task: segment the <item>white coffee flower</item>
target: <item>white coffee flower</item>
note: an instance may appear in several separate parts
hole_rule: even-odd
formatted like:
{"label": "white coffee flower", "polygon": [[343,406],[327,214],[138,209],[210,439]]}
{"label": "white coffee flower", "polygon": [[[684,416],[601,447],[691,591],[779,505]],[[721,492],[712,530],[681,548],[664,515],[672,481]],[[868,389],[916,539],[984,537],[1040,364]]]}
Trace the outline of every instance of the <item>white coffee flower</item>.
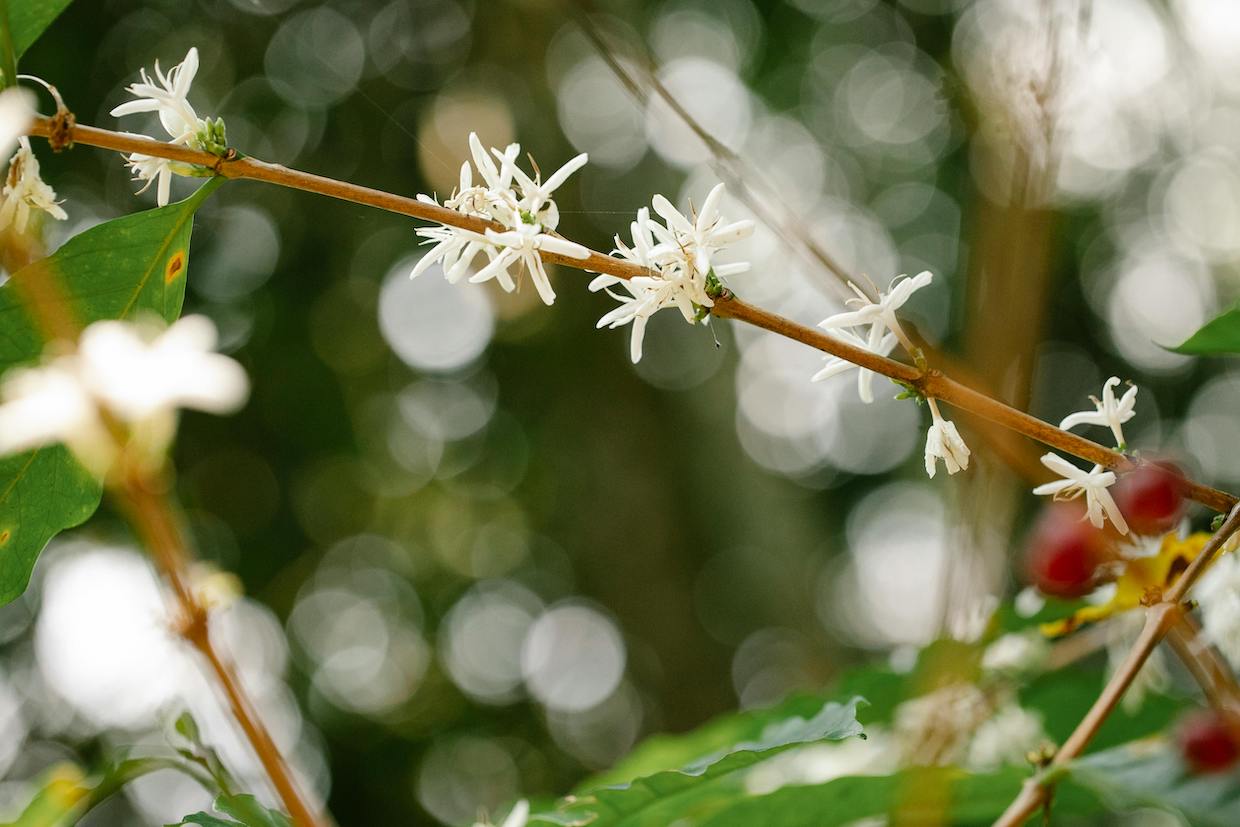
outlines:
{"label": "white coffee flower", "polygon": [[1078,425],[1089,424],[1109,427],[1114,435],[1117,447],[1121,451],[1127,449],[1122,426],[1134,416],[1135,400],[1138,389],[1134,384],[1117,400],[1113,391],[1114,387],[1120,384],[1120,378],[1112,376],[1104,383],[1102,400],[1090,396],[1097,410],[1074,413],[1064,418],[1059,427],[1064,430],[1070,430]]}
{"label": "white coffee flower", "polygon": [[1055,500],[1069,500],[1085,495],[1088,519],[1097,529],[1104,526],[1105,518],[1109,518],[1120,534],[1128,534],[1128,525],[1107,488],[1116,481],[1116,475],[1097,464],[1089,471],[1082,470],[1056,454],[1048,453],[1041,457],[1041,462],[1049,469],[1064,478],[1037,487],[1032,491],[1036,495],[1052,495]]}
{"label": "white coffee flower", "polygon": [[969,744],[965,765],[973,771],[990,771],[1005,766],[1027,766],[1027,755],[1047,741],[1041,718],[1038,714],[1025,709],[1014,702],[1008,702],[977,727]]}
{"label": "white coffee flower", "polygon": [[972,732],[990,713],[990,703],[985,694],[976,685],[966,682],[955,682],[903,702],[894,709],[892,727],[899,745],[902,763],[929,765],[960,764],[966,756]]}
{"label": "white coffee flower", "polygon": [[242,368],[230,358],[213,352],[218,340],[214,324],[203,316],[188,316],[161,331],[141,324],[117,321],[97,321],[82,332],[76,353],[52,357],[44,366],[15,370],[5,377],[0,395],[0,453],[9,454],[63,441],[93,473],[103,477],[119,449],[104,422],[108,416],[127,428],[127,441],[151,458],[164,452],[175,429],[177,408],[189,408],[220,414],[232,412],[243,403],[248,393],[248,381]]}
{"label": "white coffee flower", "polygon": [[[703,309],[715,305],[709,291],[710,278],[722,278],[746,272],[749,268],[748,262],[725,264],[712,263],[712,257],[730,243],[751,233],[754,225],[749,219],[726,224],[719,214],[718,206],[725,186],[719,183],[708,196],[701,212],[692,223],[659,194],[653,198],[654,209],[669,222],[666,226],[651,219],[647,207],[638,211],[637,220],[631,223],[632,247],[628,246],[617,235],[613,255],[649,270],[651,275],[624,279],[607,274],[599,275],[588,285],[591,291],[603,290],[622,304],[600,318],[597,327],[615,327],[633,323],[630,357],[634,363],[641,359],[645,323],[654,313],[663,308],[677,308],[689,324],[697,323]],[[607,288],[621,286],[627,295]]]}
{"label": "white coffee flower", "polygon": [[32,209],[40,210],[59,220],[66,220],[67,214],[56,199],[56,192],[41,179],[38,160],[33,153],[28,138],[23,136],[18,139],[18,149],[10,161],[6,181],[0,196],[0,231],[11,226],[19,233],[25,232]]}
{"label": "white coffee flower", "polygon": [[926,471],[929,477],[934,478],[938,460],[942,460],[949,474],[953,474],[968,468],[971,452],[959,434],[955,425],[940,415],[936,400],[928,397],[927,402],[932,415],[932,423],[928,430],[924,458]]}
{"label": "white coffee flower", "polygon": [[[128,86],[127,90],[138,99],[117,105],[110,113],[116,117],[155,111],[169,136],[169,143],[221,155],[226,151],[225,127],[221,119],[200,118],[187,98],[199,67],[198,50],[191,46],[184,60],[165,75],[156,60],[154,81],[148,76],[145,69],[140,70],[141,81]],[[158,180],[157,202],[160,207],[168,204],[172,174],[192,176],[203,174],[205,168],[139,153],[131,153],[126,162],[134,174],[134,180],[147,182],[138,192],[143,193]]]}
{"label": "white coffee flower", "polygon": [[1240,669],[1240,560],[1234,551],[1218,557],[1203,576],[1193,594],[1201,606],[1201,614],[1204,637],[1217,648],[1234,669]]}
{"label": "white coffee flower", "polygon": [[[826,365],[811,377],[811,381],[818,382],[846,372],[852,369],[858,369],[858,393],[862,402],[868,404],[873,401],[872,381],[875,375],[873,371],[858,366],[852,362],[830,354],[826,359]],[[870,348],[869,340],[846,328],[826,330],[828,334],[856,347],[866,350],[880,356],[888,356],[898,342],[895,334],[889,332],[882,336],[874,349]]]}
{"label": "white coffee flower", "polygon": [[206,122],[199,117],[188,100],[188,95],[199,67],[199,57],[196,47],[190,47],[184,60],[164,75],[157,60],[155,64],[155,81],[150,78],[144,68],[140,70],[141,81],[128,86],[127,91],[138,99],[117,105],[110,114],[115,117],[147,112],[157,112],[161,123],[170,137],[172,143],[190,145],[196,135],[205,128]]}
{"label": "white coffee flower", "polygon": [[[419,229],[414,232],[435,246],[418,261],[410,276],[415,278],[439,262],[448,281],[455,282],[468,272],[479,254],[485,254],[489,262],[469,278],[472,283],[496,280],[504,290],[511,292],[517,285],[512,270],[528,272],[536,290],[545,304],[553,304],[555,296],[540,253],[549,252],[577,259],[588,258],[589,249],[554,234],[560,214],[551,194],[588,161],[586,154],[577,155],[543,182],[538,174],[533,179],[516,166],[521,146],[512,143],[502,152],[495,148],[488,154],[476,135],[472,132],[469,138],[473,167],[467,161],[462,165],[458,189],[442,205],[465,215],[500,224],[504,230],[488,229],[482,234],[448,225]],[[426,203],[438,203],[426,194],[417,198]],[[482,180],[482,184],[474,184],[474,167]]]}
{"label": "white coffee flower", "polygon": [[34,95],[29,91],[20,87],[12,86],[0,92],[0,157],[6,156],[17,146],[19,138],[28,132],[36,114]]}
{"label": "white coffee flower", "polygon": [[823,329],[832,330],[853,327],[869,326],[867,338],[867,349],[877,352],[885,334],[892,333],[901,341],[907,341],[895,312],[907,302],[914,292],[930,284],[934,278],[929,271],[923,271],[915,276],[901,275],[892,281],[887,292],[879,292],[877,301],[871,300],[854,283],[849,283],[858,296],[847,300],[846,304],[854,309],[833,315],[819,324]]}
{"label": "white coffee flower", "polygon": [[1038,668],[1044,661],[1049,652],[1049,645],[1044,637],[1037,633],[1010,633],[998,638],[984,650],[981,665],[984,670],[1003,674],[1016,675]]}

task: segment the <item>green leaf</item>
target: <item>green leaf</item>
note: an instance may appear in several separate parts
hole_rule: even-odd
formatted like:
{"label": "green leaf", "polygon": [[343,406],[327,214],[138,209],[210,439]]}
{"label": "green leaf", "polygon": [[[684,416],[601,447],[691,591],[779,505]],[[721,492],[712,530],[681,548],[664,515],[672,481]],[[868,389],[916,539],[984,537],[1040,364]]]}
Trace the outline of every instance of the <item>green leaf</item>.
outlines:
{"label": "green leaf", "polygon": [[7,0],[10,33],[15,59],[19,59],[67,6],[72,0]]}
{"label": "green leaf", "polygon": [[1146,741],[1126,745],[1079,759],[1070,765],[1067,779],[1094,792],[1112,808],[1127,809],[1148,806],[1179,812],[1191,824],[1201,827],[1232,827],[1240,822],[1240,771],[1233,769],[1223,773],[1200,775],[1191,773],[1174,750],[1164,741]]}
{"label": "green leaf", "polygon": [[[12,285],[24,277],[46,277],[46,272],[32,268],[51,265],[62,291],[73,303],[77,318],[84,324],[103,319],[122,319],[153,312],[170,322],[178,318],[182,306],[193,213],[222,180],[216,178],[183,202],[105,222],[70,239],[52,257],[20,271],[0,289],[0,374],[17,365],[37,363],[43,350],[43,339]],[[0,606],[22,594],[39,553],[56,533],[85,521],[98,507],[102,488],[62,446],[54,446],[0,459]]]}
{"label": "green leaf", "polygon": [[1190,355],[1211,355],[1240,353],[1240,305],[1237,305],[1209,322],[1177,347],[1167,349],[1178,353]]}
{"label": "green leaf", "polygon": [[241,794],[237,795],[220,795],[213,804],[214,809],[232,818],[222,818],[206,813],[200,812],[189,815],[176,824],[167,827],[183,827],[183,825],[200,825],[200,827],[292,827],[290,820],[282,813],[263,807],[252,795]]}
{"label": "green leaf", "polygon": [[757,713],[751,721],[766,721],[757,737],[717,746],[725,733],[745,733],[751,722],[744,716],[732,716],[706,728],[703,740],[676,744],[669,738],[658,751],[648,747],[644,760],[653,766],[666,763],[674,757],[691,756],[679,768],[656,772],[628,782],[595,788],[586,795],[568,798],[556,811],[531,817],[530,822],[599,827],[624,824],[633,827],[664,827],[685,818],[692,824],[731,806],[746,795],[743,785],[744,770],[758,762],[789,749],[816,742],[840,740],[862,734],[856,715],[861,698],[854,698],[845,704],[827,703],[808,719],[800,716],[770,720],[767,713]]}

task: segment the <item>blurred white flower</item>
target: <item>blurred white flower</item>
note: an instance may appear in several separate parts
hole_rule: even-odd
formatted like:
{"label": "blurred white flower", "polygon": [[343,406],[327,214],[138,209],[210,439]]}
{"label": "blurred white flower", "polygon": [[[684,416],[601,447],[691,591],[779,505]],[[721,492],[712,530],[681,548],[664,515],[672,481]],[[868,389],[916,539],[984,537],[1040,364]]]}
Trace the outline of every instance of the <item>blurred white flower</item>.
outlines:
{"label": "blurred white flower", "polygon": [[965,758],[973,731],[990,713],[991,705],[985,694],[973,683],[957,682],[905,701],[897,706],[893,713],[893,730],[898,741],[902,762],[921,765],[959,764]]}
{"label": "blurred white flower", "polygon": [[984,671],[1015,675],[1035,669],[1042,664],[1049,651],[1049,645],[1044,637],[1037,633],[1009,633],[998,638],[984,650],[981,665]]}
{"label": "blurred white flower", "polygon": [[44,211],[58,220],[65,220],[67,215],[56,199],[56,192],[41,179],[39,164],[32,151],[28,138],[23,136],[18,139],[18,150],[11,158],[5,184],[0,195],[0,231],[11,226],[19,233],[25,232],[29,219],[31,208]]}
{"label": "blurred white flower", "polygon": [[1234,551],[1218,557],[1204,575],[1195,590],[1194,595],[1201,607],[1203,633],[1206,640],[1217,648],[1234,669],[1240,669],[1240,560]]}
{"label": "blurred white flower", "polygon": [[[642,208],[630,226],[633,245],[628,247],[617,234],[613,255],[649,270],[651,275],[624,279],[607,274],[599,275],[588,285],[591,291],[603,290],[622,304],[600,318],[597,326],[614,328],[630,323],[634,324],[629,355],[635,364],[641,359],[645,323],[657,310],[674,307],[692,325],[701,317],[701,309],[713,306],[709,280],[743,273],[749,269],[749,263],[713,264],[710,258],[730,243],[753,232],[753,223],[749,219],[725,224],[717,208],[725,186],[719,183],[708,195],[702,211],[692,223],[659,194],[653,198],[654,209],[668,221],[667,227],[651,219],[647,208]],[[620,294],[609,289],[621,285],[628,295]]]}
{"label": "blurred white flower", "polygon": [[[503,822],[501,827],[525,827],[529,813],[529,804],[527,800],[520,800],[513,807]],[[489,827],[489,822],[476,822],[474,827]]]}
{"label": "blurred white flower", "polygon": [[0,392],[0,454],[9,454],[63,441],[89,470],[102,477],[117,455],[116,439],[105,424],[107,416],[127,427],[126,441],[151,458],[163,452],[173,436],[177,408],[191,408],[219,414],[231,412],[243,403],[248,393],[248,381],[242,368],[230,358],[213,352],[218,339],[213,322],[201,316],[188,316],[159,332],[140,324],[110,320],[93,323],[81,334],[75,354],[54,356],[41,367],[18,369],[5,376]]}
{"label": "blurred white flower", "polygon": [[892,281],[887,292],[879,291],[878,300],[874,302],[854,284],[849,283],[858,297],[847,300],[846,304],[854,309],[833,315],[818,325],[827,331],[868,325],[867,349],[877,353],[885,334],[889,332],[903,342],[908,341],[894,312],[907,302],[914,292],[930,284],[934,278],[929,271],[923,271],[915,276],[901,275]]}
{"label": "blurred white flower", "polygon": [[18,143],[19,138],[27,133],[36,114],[34,96],[29,90],[13,86],[0,92],[0,157],[9,154]]}
{"label": "blurred white flower", "polygon": [[[148,76],[145,69],[140,70],[141,81],[130,85],[126,89],[138,99],[118,105],[110,113],[116,117],[155,111],[170,138],[169,143],[221,155],[226,149],[225,127],[221,119],[200,118],[187,98],[199,67],[197,47],[191,47],[184,60],[165,75],[156,60],[154,81]],[[137,193],[143,193],[158,180],[157,204],[164,207],[169,201],[171,177],[174,173],[185,176],[200,175],[205,168],[139,153],[131,153],[126,162],[134,174],[134,180],[147,182]]]}
{"label": "blurred white flower", "polygon": [[968,768],[975,771],[990,771],[1006,765],[1026,766],[1028,753],[1040,747],[1046,740],[1040,716],[1023,708],[1014,702],[1008,702],[999,708],[996,713],[978,726],[970,742],[965,763]]}
{"label": "blurred white flower", "polygon": [[1120,378],[1112,376],[1104,383],[1102,400],[1090,396],[1097,410],[1074,413],[1064,418],[1059,427],[1064,430],[1069,430],[1078,425],[1089,424],[1109,427],[1115,437],[1117,448],[1122,451],[1127,449],[1122,426],[1134,416],[1135,400],[1138,389],[1134,384],[1117,400],[1113,391],[1114,387],[1120,384]]}
{"label": "blurred white flower", "polygon": [[[875,373],[834,355],[828,355],[826,359],[826,365],[811,377],[811,382],[818,382],[846,372],[854,368],[858,369],[858,393],[862,402],[868,404],[873,401],[872,383]],[[828,334],[856,347],[861,348],[881,356],[888,356],[897,342],[895,334],[889,332],[881,337],[875,349],[871,349],[868,339],[861,336],[846,328],[827,330]]]}
{"label": "blurred white flower", "polygon": [[1055,500],[1071,500],[1083,495],[1086,499],[1088,520],[1097,528],[1103,528],[1106,515],[1121,534],[1128,534],[1128,525],[1107,488],[1117,480],[1115,474],[1098,465],[1087,471],[1080,469],[1052,452],[1041,456],[1041,462],[1049,469],[1064,478],[1037,487],[1032,491],[1036,495],[1052,495]]}
{"label": "blurred white flower", "polygon": [[[586,154],[577,155],[543,182],[538,174],[532,179],[515,165],[521,146],[512,143],[502,152],[494,148],[489,156],[476,134],[470,133],[469,140],[473,164],[483,183],[476,186],[469,161],[462,165],[458,188],[443,205],[462,214],[500,224],[503,231],[488,230],[483,234],[447,225],[419,229],[414,232],[435,246],[418,261],[410,276],[415,278],[439,262],[448,281],[455,283],[468,271],[478,254],[485,253],[489,262],[469,279],[474,283],[495,279],[505,291],[512,292],[517,284],[512,272],[514,265],[528,272],[541,300],[548,305],[554,303],[555,295],[540,254],[544,251],[576,259],[588,258],[589,250],[581,245],[565,240],[554,233],[559,219],[558,208],[551,196],[572,174],[589,160]],[[426,203],[438,203],[432,198],[421,193],[417,199]]]}
{"label": "blurred white flower", "polygon": [[934,478],[938,460],[942,460],[949,474],[954,474],[968,468],[971,452],[959,434],[956,425],[941,416],[935,398],[926,398],[932,415],[932,423],[928,430],[925,448],[925,468],[929,477]]}

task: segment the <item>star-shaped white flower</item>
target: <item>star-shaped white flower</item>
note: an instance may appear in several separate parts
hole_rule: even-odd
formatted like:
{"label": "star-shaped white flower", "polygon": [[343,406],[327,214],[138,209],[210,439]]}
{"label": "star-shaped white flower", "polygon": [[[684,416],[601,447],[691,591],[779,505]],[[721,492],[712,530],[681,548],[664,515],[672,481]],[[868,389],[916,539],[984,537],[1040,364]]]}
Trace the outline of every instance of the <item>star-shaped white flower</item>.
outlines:
{"label": "star-shaped white flower", "polygon": [[1102,528],[1107,517],[1121,534],[1128,534],[1128,526],[1125,519],[1108,490],[1116,480],[1116,475],[1097,464],[1089,472],[1081,469],[1054,453],[1047,453],[1041,457],[1041,462],[1049,469],[1063,478],[1038,486],[1032,491],[1036,495],[1052,495],[1055,500],[1072,500],[1084,494],[1086,501],[1087,517],[1095,527]]}
{"label": "star-shaped white flower", "polygon": [[31,209],[40,210],[59,220],[65,220],[67,215],[56,199],[56,192],[41,179],[39,164],[32,151],[28,138],[21,136],[16,154],[10,160],[6,181],[0,196],[0,230],[12,225],[18,233],[24,233],[28,223]]}
{"label": "star-shaped white flower", "polygon": [[[688,323],[696,323],[701,316],[701,309],[715,305],[708,289],[708,276],[719,278],[747,272],[749,262],[723,264],[711,263],[711,256],[727,244],[752,232],[753,222],[747,220],[727,223],[719,216],[718,205],[724,189],[721,183],[712,190],[695,222],[691,222],[659,194],[653,198],[653,207],[669,222],[667,226],[651,219],[648,208],[638,210],[637,220],[631,223],[631,247],[617,235],[613,255],[651,271],[650,275],[624,279],[608,274],[599,275],[588,285],[591,292],[602,290],[622,304],[599,319],[597,326],[614,328],[631,323],[633,327],[630,349],[631,360],[635,363],[641,359],[645,326],[649,318],[660,309],[677,308]],[[624,293],[609,289],[620,286]]]}
{"label": "star-shaped white flower", "polygon": [[[658,239],[666,244],[669,252],[678,248],[688,256],[696,275],[705,278],[712,268],[710,255],[751,234],[754,228],[754,221],[747,219],[725,223],[720,215],[719,207],[725,188],[721,182],[710,191],[695,219],[691,220],[674,207],[667,198],[657,193],[652,200],[653,209],[666,221],[666,227],[655,222],[650,226]],[[716,274],[721,275],[720,268],[715,267]]]}
{"label": "star-shaped white flower", "polygon": [[[874,373],[849,361],[830,354],[826,359],[826,365],[811,377],[811,381],[818,382],[846,372],[854,368],[858,370],[858,393],[862,402],[868,404],[873,402],[872,384]],[[889,332],[881,337],[875,350],[870,350],[869,341],[846,328],[826,331],[831,335],[849,344],[882,356],[888,356],[897,343],[896,335]]]}
{"label": "star-shaped white flower", "polygon": [[[412,270],[411,277],[419,276],[435,263],[441,263],[447,280],[454,283],[467,273],[481,252],[489,261],[468,280],[474,283],[496,280],[504,290],[511,292],[517,284],[512,271],[515,267],[528,272],[541,299],[549,306],[556,298],[539,252],[544,251],[579,259],[587,258],[590,250],[554,234],[560,214],[552,196],[571,174],[588,162],[585,154],[577,155],[543,182],[537,173],[532,179],[516,165],[521,146],[511,143],[503,152],[493,148],[489,155],[475,133],[469,139],[473,167],[466,161],[462,166],[457,190],[444,202],[444,206],[466,215],[500,224],[503,230],[489,230],[482,234],[447,225],[418,229],[415,233],[434,245]],[[418,199],[427,203],[438,203],[429,196],[419,194]],[[483,183],[474,184],[474,169]]]}
{"label": "star-shaped white flower", "polygon": [[968,468],[971,452],[959,434],[955,425],[942,416],[934,399],[928,397],[927,402],[932,415],[932,423],[927,432],[924,460],[927,474],[931,479],[935,476],[938,460],[942,460],[949,475]]}
{"label": "star-shaped white flower", "polygon": [[5,377],[0,395],[0,453],[8,454],[63,441],[93,473],[103,477],[121,447],[103,423],[109,416],[127,428],[127,442],[149,458],[164,453],[175,429],[177,408],[190,408],[219,414],[231,412],[243,403],[248,393],[248,381],[242,368],[230,358],[213,352],[218,339],[213,323],[201,316],[188,316],[161,331],[139,324],[117,321],[98,321],[82,331],[76,353],[54,357],[42,366],[17,370]]}
{"label": "star-shaped white flower", "polygon": [[1109,427],[1115,437],[1117,448],[1122,451],[1126,449],[1126,443],[1121,425],[1131,420],[1135,413],[1135,399],[1138,389],[1134,384],[1117,400],[1112,388],[1120,384],[1120,378],[1112,376],[1104,383],[1102,400],[1092,397],[1096,410],[1074,413],[1064,418],[1059,427],[1064,430],[1070,430],[1078,425],[1089,424]]}
{"label": "star-shaped white flower", "polygon": [[896,313],[916,291],[932,283],[933,275],[928,271],[923,271],[915,276],[901,275],[892,281],[887,292],[879,292],[877,301],[873,301],[853,283],[848,283],[858,296],[847,300],[846,304],[854,309],[833,315],[818,325],[828,331],[851,327],[869,326],[866,348],[875,353],[886,333],[891,333],[907,346],[908,340],[901,327]]}
{"label": "star-shaped white flower", "polygon": [[[141,81],[128,86],[126,90],[138,98],[116,106],[110,113],[116,117],[147,112],[156,112],[162,125],[170,137],[170,143],[221,155],[225,149],[225,131],[223,121],[200,118],[187,98],[199,67],[198,50],[192,46],[183,61],[165,75],[156,60],[154,80],[144,70],[140,70]],[[137,193],[143,193],[158,181],[157,204],[164,207],[169,201],[172,174],[187,176],[199,175],[204,168],[139,153],[131,153],[126,162],[134,174],[134,180],[147,182]]]}
{"label": "star-shaped white flower", "polygon": [[147,112],[157,112],[161,123],[169,135],[172,143],[190,145],[193,139],[206,125],[188,101],[188,95],[199,67],[199,57],[196,47],[190,47],[184,60],[164,75],[157,60],[154,67],[155,79],[150,78],[145,69],[140,70],[141,81],[128,86],[126,90],[137,98],[112,108],[111,115],[115,117]]}

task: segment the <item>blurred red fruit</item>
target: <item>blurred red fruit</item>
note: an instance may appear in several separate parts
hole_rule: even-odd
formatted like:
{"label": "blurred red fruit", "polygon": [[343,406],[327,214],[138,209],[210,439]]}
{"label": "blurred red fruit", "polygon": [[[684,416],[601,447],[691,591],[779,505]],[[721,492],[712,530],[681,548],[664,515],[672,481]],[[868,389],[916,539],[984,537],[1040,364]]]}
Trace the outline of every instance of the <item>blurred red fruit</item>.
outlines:
{"label": "blurred red fruit", "polygon": [[1111,558],[1109,543],[1105,534],[1083,519],[1083,511],[1076,507],[1064,504],[1056,504],[1047,509],[1033,529],[1026,552],[1026,563],[1029,579],[1038,590],[1047,595],[1069,599],[1079,598],[1091,592],[1098,583],[1098,567]]}
{"label": "blurred red fruit", "polygon": [[1182,756],[1193,771],[1199,773],[1210,773],[1223,771],[1233,766],[1240,757],[1240,748],[1227,721],[1214,710],[1200,710],[1186,716],[1179,725],[1177,735]]}
{"label": "blurred red fruit", "polygon": [[1174,529],[1183,515],[1185,502],[1182,487],[1185,479],[1179,469],[1171,463],[1156,463],[1144,465],[1121,476],[1111,490],[1116,503],[1128,523],[1131,530],[1142,535],[1162,535]]}

